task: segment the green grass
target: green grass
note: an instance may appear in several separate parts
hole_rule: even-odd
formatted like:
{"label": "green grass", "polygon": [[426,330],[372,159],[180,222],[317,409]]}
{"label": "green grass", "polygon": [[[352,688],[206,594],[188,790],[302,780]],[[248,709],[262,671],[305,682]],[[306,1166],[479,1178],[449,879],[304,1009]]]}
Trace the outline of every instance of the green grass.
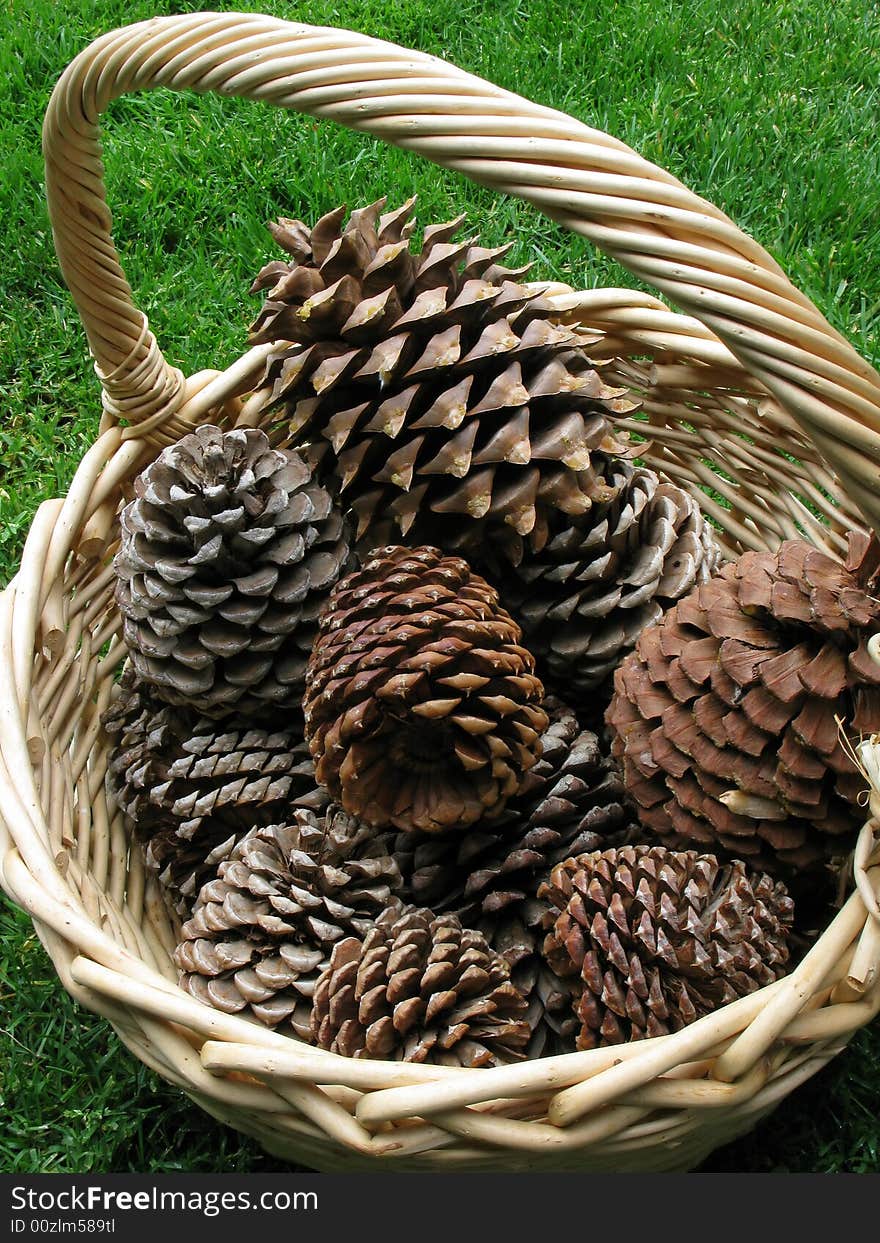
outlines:
{"label": "green grass", "polygon": [[[649,0],[570,6],[551,0],[370,0],[323,3],[240,2],[236,8],[357,29],[447,57],[467,69],[612,132],[720,206],[761,242],[866,358],[880,360],[880,144],[876,130],[880,74],[880,14],[872,0],[817,5],[810,0],[707,0],[672,7]],[[279,213],[313,218],[342,200],[354,207],[387,192],[396,201],[418,190],[421,220],[444,219],[464,209],[489,245],[516,237],[515,259],[535,259],[535,274],[582,285],[634,283],[615,265],[534,212],[411,157],[334,127],[233,100],[153,93],[117,102],[106,123],[105,158],[116,240],[137,296],[169,358],[187,372],[227,364],[239,354],[256,303],[245,295],[251,276],[273,251],[262,222]],[[3,0],[0,4],[0,217],[4,222],[0,276],[0,583],[13,573],[32,514],[42,498],[62,493],[99,420],[99,400],[80,325],[58,273],[43,201],[39,127],[51,88],[66,64],[91,38],[126,22],[200,6],[109,0]],[[28,920],[8,904],[0,909],[0,1171],[271,1170],[280,1168],[251,1142],[220,1126],[135,1061],[105,1023],[80,1010],[63,992]],[[868,1172],[880,1168],[880,1032],[876,1024],[748,1137],[713,1155],[706,1169]]]}

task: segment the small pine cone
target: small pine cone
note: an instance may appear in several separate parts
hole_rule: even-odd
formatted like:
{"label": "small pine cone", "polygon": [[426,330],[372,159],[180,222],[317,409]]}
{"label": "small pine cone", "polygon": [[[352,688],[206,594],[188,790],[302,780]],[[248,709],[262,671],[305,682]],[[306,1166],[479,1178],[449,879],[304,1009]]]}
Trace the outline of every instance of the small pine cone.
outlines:
{"label": "small pine cone", "polygon": [[348,1056],[437,1063],[470,1067],[493,1066],[521,1059],[529,1038],[525,1000],[510,981],[507,965],[477,931],[467,929],[451,914],[437,916],[426,910],[407,907],[402,914],[386,913],[362,940],[350,937],[334,946],[329,967],[323,971],[315,989],[312,1016],[312,1040],[320,1047]]}
{"label": "small pine cone", "polygon": [[192,918],[182,927],[182,939],[174,954],[182,986],[190,995],[227,1013],[243,1013],[270,1027],[289,1028],[301,1038],[309,1039],[312,997],[319,974],[329,965],[332,947],[349,936],[365,937],[383,912],[403,909],[394,894],[400,883],[395,862],[377,847],[372,834],[347,817],[324,819],[300,810],[291,824],[265,826],[249,832],[220,866],[218,876],[202,888]]}
{"label": "small pine cone", "polygon": [[290,443],[309,443],[326,477],[343,490],[359,520],[358,537],[371,532],[370,548],[406,537],[413,543],[435,543],[468,557],[493,532],[515,532],[541,544],[550,512],[581,513],[611,496],[602,471],[607,455],[625,453],[627,446],[611,432],[615,416],[635,409],[624,389],[611,388],[602,380],[603,364],[592,362],[584,352],[597,338],[559,322],[551,302],[518,282],[527,269],[511,270],[498,263],[511,247],[485,249],[471,239],[454,243],[463,219],[426,228],[420,252],[409,249],[413,200],[381,216],[384,199],[345,218],[344,208],[327,214],[311,230],[300,221],[283,219],[269,230],[293,259],[268,263],[255,280],[252,292],[268,290],[268,298],[252,328],[251,343],[277,343],[260,386],[267,408],[281,408],[288,421]]}
{"label": "small pine cone", "polygon": [[812,868],[851,849],[853,836],[864,817],[858,801],[867,784],[840,743],[836,716],[853,729],[868,734],[880,729],[880,668],[869,656],[867,642],[880,625],[880,597],[875,580],[880,548],[863,536],[853,536],[846,567],[802,540],[785,541],[776,553],[746,553],[671,609],[658,625],[643,632],[635,650],[615,672],[615,693],[606,717],[616,736],[613,749],[622,759],[628,793],[638,806],[640,821],[672,845],[693,844],[723,850],[769,870]]}
{"label": "small pine cone", "polygon": [[306,729],[319,780],[348,811],[370,824],[431,832],[465,828],[480,819],[498,817],[540,755],[540,735],[548,723],[531,654],[520,645],[520,628],[498,604],[497,593],[459,558],[444,557],[437,549],[380,548],[363,568],[341,580],[331,594],[309,664],[304,702]]}
{"label": "small pine cone", "polygon": [[577,979],[578,994],[575,1009],[582,1026],[576,1046],[583,1049],[669,1034],[706,1014],[783,976],[789,955],[787,940],[794,907],[783,886],[764,874],[749,873],[741,860],[722,865],[714,856],[639,845],[583,855],[558,865],[539,892],[554,908],[546,917],[545,957],[559,976]]}
{"label": "small pine cone", "polygon": [[205,425],[169,447],[135,480],[135,497],[121,513],[121,546],[114,562],[117,578],[116,599],[124,620],[124,636],[139,678],[152,685],[163,700],[212,716],[265,712],[267,707],[300,704],[307,658],[316,630],[317,616],[335,579],[350,566],[350,554],[342,517],[299,454],[273,450],[264,432],[251,429],[224,432]]}
{"label": "small pine cone", "polygon": [[518,547],[511,566],[490,579],[498,586],[502,602],[519,622],[546,682],[577,706],[588,706],[596,690],[633,646],[642,631],[661,617],[664,610],[710,576],[718,566],[721,554],[708,522],[704,520],[696,501],[687,493],[648,470],[617,461],[609,464],[607,477],[614,499],[573,518],[556,511],[551,520],[548,541],[538,552]]}
{"label": "small pine cone", "polygon": [[316,781],[313,762],[303,736],[300,712],[293,714],[292,729],[235,729],[164,703],[137,679],[130,664],[121,679],[121,691],[103,718],[104,729],[112,741],[107,777],[109,789],[122,810],[128,830],[144,847],[148,866],[156,871],[171,906],[186,919],[202,886],[215,875],[218,866],[244,834],[255,826],[276,821],[296,806],[320,811],[329,800]]}

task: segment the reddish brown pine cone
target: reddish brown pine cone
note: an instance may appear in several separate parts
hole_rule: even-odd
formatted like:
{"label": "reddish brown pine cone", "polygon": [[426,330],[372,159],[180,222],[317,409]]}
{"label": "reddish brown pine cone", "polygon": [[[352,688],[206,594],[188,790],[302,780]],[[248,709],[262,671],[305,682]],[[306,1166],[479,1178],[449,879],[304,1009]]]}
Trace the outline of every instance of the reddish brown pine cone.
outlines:
{"label": "reddish brown pine cone", "polygon": [[835,855],[846,855],[864,815],[858,801],[867,784],[840,743],[836,717],[853,730],[868,733],[880,730],[880,667],[868,656],[867,641],[880,626],[880,596],[876,584],[880,547],[865,536],[853,535],[845,567],[802,540],[785,541],[776,554],[747,552],[669,611],[658,625],[643,632],[635,651],[619,667],[607,720],[616,733],[614,752],[623,758],[625,783],[644,824],[674,845],[696,843],[722,849],[768,869],[812,867]]}
{"label": "reddish brown pine cone", "polygon": [[671,851],[663,847],[637,846],[582,855],[558,865],[539,892],[554,908],[545,918],[544,956],[559,976],[577,979],[575,1011],[582,1025],[576,1046],[583,1049],[667,1034],[785,974],[789,955],[787,940],[794,907],[783,886],[764,874],[749,873],[741,860],[722,865],[713,855]]}
{"label": "reddish brown pine cone", "polygon": [[539,546],[545,541],[547,516],[557,510],[576,515],[614,495],[604,470],[608,456],[626,452],[626,443],[612,433],[615,416],[635,409],[626,390],[610,387],[602,380],[604,364],[592,361],[585,352],[598,338],[561,323],[550,301],[518,282],[527,269],[511,270],[499,262],[509,248],[480,248],[476,238],[454,241],[464,218],[426,228],[421,249],[410,249],[412,201],[382,215],[384,200],[346,216],[344,208],[327,214],[311,229],[300,221],[283,219],[269,229],[292,260],[269,263],[258,275],[251,292],[268,290],[268,297],[252,329],[251,342],[276,344],[259,387],[267,407],[283,412],[290,444],[307,444],[325,479],[339,489],[359,518],[358,538],[370,538],[368,549],[400,539],[454,549],[468,558],[492,534],[515,533]]}
{"label": "reddish brown pine cone", "polygon": [[381,916],[363,940],[349,938],[334,946],[329,967],[322,972],[315,989],[312,1016],[312,1039],[320,1047],[348,1056],[479,1067],[497,1065],[521,1059],[529,1039],[525,999],[511,983],[504,958],[492,951],[480,933],[466,928],[451,914],[436,916],[428,910],[408,908],[402,916],[391,912]]}
{"label": "reddish brown pine cone", "polygon": [[549,721],[541,705],[543,689],[534,672],[534,657],[520,645],[520,628],[498,604],[497,593],[460,558],[446,557],[437,549],[391,547],[378,550],[364,567],[337,583],[325,610],[307,672],[304,706],[306,731],[319,780],[348,811],[372,825],[437,833],[499,816],[540,756],[540,736]]}

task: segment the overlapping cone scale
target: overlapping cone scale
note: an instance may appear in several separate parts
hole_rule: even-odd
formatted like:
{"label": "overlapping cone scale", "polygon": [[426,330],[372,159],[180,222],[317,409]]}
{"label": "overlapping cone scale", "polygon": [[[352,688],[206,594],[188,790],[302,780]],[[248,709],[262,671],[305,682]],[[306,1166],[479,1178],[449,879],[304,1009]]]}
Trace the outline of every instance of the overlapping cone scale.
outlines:
{"label": "overlapping cone scale", "polygon": [[788,938],[794,906],[783,885],[766,875],[750,872],[740,860],[723,865],[715,856],[648,846],[633,846],[586,854],[558,865],[539,892],[552,908],[545,917],[546,937],[543,952],[556,973],[573,982],[575,1014],[580,1022],[579,1050],[668,1034],[785,974],[789,956]]}
{"label": "overlapping cone scale", "polygon": [[445,557],[438,549],[393,546],[377,550],[363,568],[341,579],[331,594],[309,664],[304,701],[305,727],[319,780],[348,811],[371,824],[425,832],[464,830],[479,820],[498,818],[540,756],[540,737],[547,724],[542,685],[534,673],[534,657],[520,644],[521,630],[498,603],[496,592],[458,557]]}
{"label": "overlapping cone scale", "polygon": [[557,511],[550,517],[547,541],[539,551],[508,543],[508,556],[490,578],[498,586],[502,601],[520,623],[546,684],[577,706],[589,707],[596,688],[606,680],[646,627],[658,621],[667,608],[709,577],[720,561],[720,549],[693,496],[646,469],[610,459],[605,475],[613,498],[573,517]]}
{"label": "overlapping cone scale", "polygon": [[673,844],[696,844],[726,851],[772,870],[810,868],[852,849],[855,831],[865,818],[859,800],[868,785],[840,741],[838,718],[844,727],[867,735],[880,729],[880,667],[870,657],[867,642],[880,625],[880,593],[876,584],[880,550],[875,540],[854,533],[845,566],[801,539],[784,542],[777,553],[747,552],[671,609],[658,625],[646,630],[614,675],[615,692],[606,718],[616,734],[614,750],[622,759],[628,792],[638,805],[641,822]]}
{"label": "overlapping cone scale", "polygon": [[144,847],[147,865],[156,872],[168,899],[177,912],[187,918],[200,889],[243,835],[256,825],[267,824],[298,806],[320,811],[329,800],[316,781],[314,765],[304,739],[301,713],[286,713],[286,721],[266,728],[216,721],[165,703],[137,678],[131,665],[126,666],[116,698],[101,720],[111,743],[107,776],[110,792],[125,816],[127,829]]}
{"label": "overlapping cone scale", "polygon": [[626,451],[625,442],[611,431],[615,416],[635,408],[625,392],[602,381],[603,366],[585,353],[596,339],[559,322],[550,301],[520,283],[526,269],[508,269],[499,262],[510,248],[483,248],[475,238],[456,240],[464,218],[426,228],[420,249],[411,248],[413,200],[382,215],[385,199],[347,215],[342,208],[327,214],[311,229],[299,220],[281,220],[271,232],[292,259],[268,263],[255,280],[252,292],[269,291],[251,331],[251,343],[275,343],[260,386],[265,407],[278,412],[281,432],[291,444],[310,442],[310,452],[353,507],[372,547],[406,538],[469,554],[489,529],[514,532],[538,547],[546,537],[548,515],[557,510],[576,515],[611,496],[602,473],[606,458]]}
{"label": "overlapping cone scale", "polygon": [[194,997],[227,1013],[240,1014],[268,1026],[309,1039],[312,998],[319,975],[329,963],[333,947],[348,936],[365,936],[381,913],[403,909],[396,895],[400,879],[397,867],[371,832],[345,815],[334,812],[320,818],[307,811],[297,811],[288,823],[252,829],[220,866],[218,876],[202,888],[191,919],[182,928],[182,938],[174,954],[182,987]]}
{"label": "overlapping cone scale", "polygon": [[453,914],[436,916],[431,911],[409,907],[403,913],[387,912],[363,938],[350,937],[338,943],[316,985],[312,1017],[312,1040],[321,1047],[346,1056],[479,1067],[498,1065],[522,1059],[529,1039],[525,1000],[511,982],[505,960],[491,949],[479,932],[465,928]]}
{"label": "overlapping cone scale", "polygon": [[345,524],[328,491],[313,481],[311,469],[298,453],[272,449],[264,432],[252,429],[226,431],[205,425],[167,448],[134,482],[135,497],[121,512],[121,546],[114,562],[117,578],[116,599],[124,621],[124,635],[136,672],[165,701],[219,718],[230,713],[258,715],[274,707],[300,704],[307,656],[314,637],[318,613],[334,580],[348,567],[350,555]]}
{"label": "overlapping cone scale", "polygon": [[568,856],[615,843],[616,837],[630,833],[636,824],[634,812],[628,806],[619,769],[603,739],[580,726],[573,710],[559,700],[549,699],[543,703],[550,722],[541,736],[541,755],[500,817],[490,823],[478,823],[465,835],[452,831],[444,834],[398,833],[394,840],[394,852],[400,864],[406,890],[413,902],[440,911],[452,908],[469,926],[484,916],[495,917],[508,908],[519,908],[534,901],[538,878],[547,874],[552,866]]}

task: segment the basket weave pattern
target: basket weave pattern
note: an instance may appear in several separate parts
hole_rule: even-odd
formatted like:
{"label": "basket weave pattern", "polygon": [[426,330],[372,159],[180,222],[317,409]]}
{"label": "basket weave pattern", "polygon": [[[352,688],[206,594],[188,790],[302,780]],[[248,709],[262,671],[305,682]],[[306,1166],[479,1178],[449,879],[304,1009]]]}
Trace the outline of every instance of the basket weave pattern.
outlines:
{"label": "basket weave pattern", "polygon": [[[601,247],[683,309],[680,315],[646,294],[609,289],[584,293],[546,285],[563,317],[603,334],[601,353],[642,397],[647,420],[623,424],[648,439],[643,456],[653,468],[696,494],[730,556],[802,534],[835,556],[843,553],[848,528],[880,525],[880,379],[758,246],[712,206],[619,142],[432,58],[352,33],[227,12],[162,18],[107,34],[73,61],[51,97],[44,134],[49,204],[61,266],[84,323],[104,395],[99,437],[83,458],[66,499],[44,502],[33,520],[19,572],[0,598],[0,885],[29,912],[66,989],[84,1006],[105,1016],[134,1054],[216,1117],[255,1137],[273,1154],[320,1169],[504,1169],[684,1170],[746,1130],[839,1051],[880,1009],[880,866],[869,820],[855,850],[856,891],[792,974],[667,1037],[487,1070],[348,1060],[202,1006],[178,988],[171,957],[176,935],[158,892],[104,790],[109,743],[99,725],[125,654],[111,580],[119,502],[132,479],[163,447],[202,422],[259,426],[258,404],[246,398],[270,346],[251,349],[226,371],[183,376],[167,364],[133,299],[111,240],[99,145],[99,115],[122,93],[156,87],[243,96],[333,120],[369,132],[534,205]],[[870,772],[880,767],[870,746],[863,757]]]}

